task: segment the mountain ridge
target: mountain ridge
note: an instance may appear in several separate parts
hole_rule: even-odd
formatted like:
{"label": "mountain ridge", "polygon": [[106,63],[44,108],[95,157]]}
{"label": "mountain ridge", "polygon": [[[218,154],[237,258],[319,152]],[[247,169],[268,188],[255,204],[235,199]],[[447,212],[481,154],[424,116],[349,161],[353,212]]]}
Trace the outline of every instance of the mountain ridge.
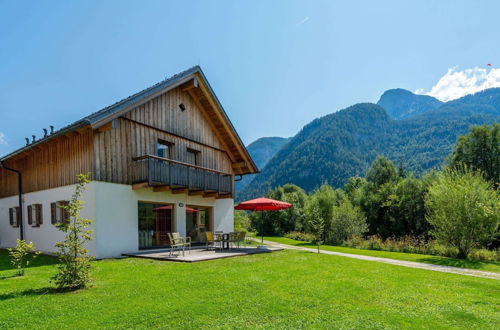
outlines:
{"label": "mountain ridge", "polygon": [[[393,118],[388,111],[379,104],[367,103],[359,103],[328,115],[315,119],[305,126],[269,160],[267,164],[238,195],[238,199],[255,197],[264,193],[268,189],[287,183],[297,184],[309,192],[325,181],[336,187],[342,187],[349,176],[364,176],[369,165],[377,155],[383,155],[419,175],[432,168],[440,166],[456,141],[457,137],[466,133],[472,125],[482,125],[500,121],[500,88],[481,92],[442,104],[436,108],[428,108],[424,111],[410,112],[402,110],[408,116]],[[429,99],[416,98],[426,103]]]}

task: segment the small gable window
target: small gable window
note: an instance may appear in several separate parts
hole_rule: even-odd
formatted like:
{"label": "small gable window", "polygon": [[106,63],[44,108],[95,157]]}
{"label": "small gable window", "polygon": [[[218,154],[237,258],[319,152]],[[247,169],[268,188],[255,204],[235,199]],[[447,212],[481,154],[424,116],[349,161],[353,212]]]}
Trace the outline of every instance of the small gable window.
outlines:
{"label": "small gable window", "polygon": [[10,208],[9,209],[9,222],[11,226],[16,228],[19,227],[21,220],[20,218],[19,207],[12,207]]}
{"label": "small gable window", "polygon": [[69,214],[67,210],[62,207],[64,207],[69,205],[69,201],[59,201],[51,203],[51,223],[54,224],[58,224],[66,222],[66,223],[69,222]]}
{"label": "small gable window", "polygon": [[28,225],[30,225],[34,227],[39,227],[43,222],[42,204],[31,204],[33,205],[28,205],[28,210],[27,208],[28,214]]}

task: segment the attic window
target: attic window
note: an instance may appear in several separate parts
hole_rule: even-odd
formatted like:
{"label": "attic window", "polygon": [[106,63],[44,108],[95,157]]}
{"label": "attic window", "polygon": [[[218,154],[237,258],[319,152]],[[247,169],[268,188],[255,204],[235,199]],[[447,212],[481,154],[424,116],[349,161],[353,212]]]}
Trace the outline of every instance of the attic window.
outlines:
{"label": "attic window", "polygon": [[178,105],[180,106],[179,107],[181,111],[185,111],[186,108],[184,104],[182,103]]}

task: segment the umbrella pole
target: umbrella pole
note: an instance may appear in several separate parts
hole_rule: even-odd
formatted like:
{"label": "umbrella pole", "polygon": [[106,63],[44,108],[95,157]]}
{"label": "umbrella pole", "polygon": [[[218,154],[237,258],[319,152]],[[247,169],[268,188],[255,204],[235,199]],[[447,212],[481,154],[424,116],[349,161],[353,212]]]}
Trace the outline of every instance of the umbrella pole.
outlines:
{"label": "umbrella pole", "polygon": [[261,240],[262,245],[263,243],[263,238],[264,234],[263,236],[264,225],[263,212],[261,209],[261,237],[262,235]]}

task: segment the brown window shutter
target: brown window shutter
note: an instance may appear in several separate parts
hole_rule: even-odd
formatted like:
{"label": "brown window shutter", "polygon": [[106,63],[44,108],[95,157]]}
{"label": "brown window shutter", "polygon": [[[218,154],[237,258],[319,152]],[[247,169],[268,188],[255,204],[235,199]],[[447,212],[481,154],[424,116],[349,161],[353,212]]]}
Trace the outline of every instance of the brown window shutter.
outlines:
{"label": "brown window shutter", "polygon": [[52,204],[51,202],[51,224],[56,224],[57,222],[56,214],[57,212],[57,205],[54,201]]}
{"label": "brown window shutter", "polygon": [[36,223],[37,221],[37,226],[40,226],[43,222],[43,216],[42,212],[43,212],[42,204],[38,204],[36,205],[37,209],[37,216]]}
{"label": "brown window shutter", "polygon": [[15,227],[19,227],[20,225],[21,220],[21,216],[20,212],[19,207],[15,207],[16,210],[16,214],[17,222]]}
{"label": "brown window shutter", "polygon": [[[69,211],[65,208],[63,208],[62,211],[62,222],[67,223],[69,223]],[[63,201],[60,203],[66,207],[69,205],[69,201]]]}
{"label": "brown window shutter", "polygon": [[28,217],[28,225],[33,225],[32,210],[32,205],[28,205],[27,209]]}
{"label": "brown window shutter", "polygon": [[14,224],[13,212],[13,208],[9,208],[9,221],[11,226],[15,225]]}

